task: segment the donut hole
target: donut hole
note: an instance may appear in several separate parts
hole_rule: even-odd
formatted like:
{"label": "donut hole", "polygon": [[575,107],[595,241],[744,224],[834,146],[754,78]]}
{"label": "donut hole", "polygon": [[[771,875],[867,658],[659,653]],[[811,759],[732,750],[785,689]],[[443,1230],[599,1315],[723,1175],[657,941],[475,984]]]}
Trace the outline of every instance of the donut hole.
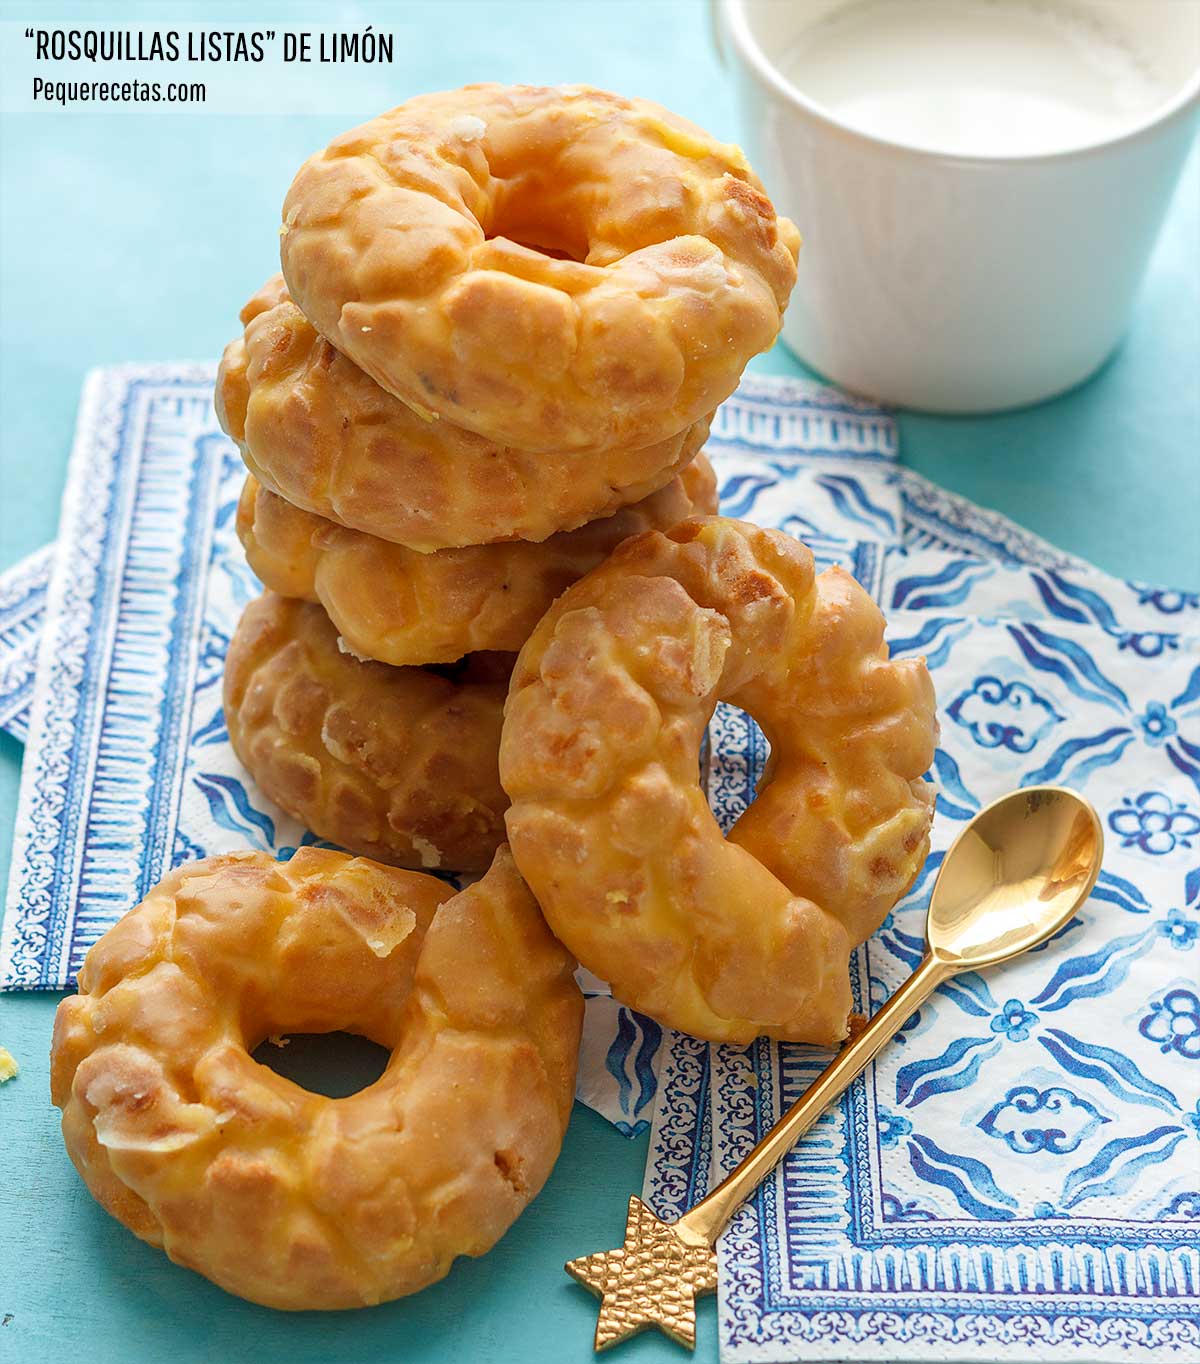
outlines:
{"label": "donut hole", "polygon": [[553,259],[580,261],[584,258],[564,248],[560,248],[543,244],[538,240],[533,239],[540,235],[534,228],[528,234],[511,238],[519,245]]}
{"label": "donut hole", "polygon": [[347,1097],[369,1087],[382,1077],[390,1057],[390,1050],[361,1035],[340,1031],[321,1033],[273,1034],[251,1052],[255,1061],[307,1091],[335,1099]]}
{"label": "donut hole", "polygon": [[502,238],[554,259],[585,262],[591,245],[582,215],[570,201],[570,195],[532,176],[523,176],[502,183],[493,197],[491,220],[484,226],[487,239]]}
{"label": "donut hole", "polygon": [[[771,742],[757,720],[747,710],[722,700],[717,706],[702,744],[700,767],[702,789],[716,798],[714,813],[723,834],[727,835],[732,826],[760,795],[771,753]],[[713,754],[714,747],[724,755],[733,755],[717,760]]]}

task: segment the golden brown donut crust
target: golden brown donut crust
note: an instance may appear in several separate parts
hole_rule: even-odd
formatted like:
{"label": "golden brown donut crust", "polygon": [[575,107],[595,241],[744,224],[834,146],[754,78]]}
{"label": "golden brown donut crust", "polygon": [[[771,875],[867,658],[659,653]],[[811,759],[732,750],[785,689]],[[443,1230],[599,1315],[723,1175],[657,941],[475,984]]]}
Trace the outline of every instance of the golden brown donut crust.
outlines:
{"label": "golden brown donut crust", "polygon": [[652,445],[639,449],[620,447],[585,456],[556,449],[536,453],[493,442],[448,422],[425,420],[382,388],[316,332],[288,295],[281,276],[274,277],[241,310],[245,333],[226,348],[217,376],[216,409],[223,428],[239,446],[248,468],[258,481],[297,506],[344,525],[424,552],[515,538],[540,541],[641,499],[668,483],[702,446],[709,430],[706,417]]}
{"label": "golden brown donut crust", "polygon": [[486,655],[470,660],[461,676],[452,678],[419,668],[402,669],[356,659],[339,648],[337,632],[320,606],[267,593],[246,607],[227,652],[223,706],[233,748],[263,793],[315,833],[351,851],[396,865],[467,872],[486,869],[503,837],[503,812],[508,804],[498,780],[497,759],[508,662]]}
{"label": "golden brown donut crust", "polygon": [[[631,539],[555,603],[522,650],[511,680],[501,747],[501,779],[513,803],[505,820],[513,853],[553,929],[586,967],[610,982],[615,996],[668,1025],[711,1040],[744,1042],[760,1034],[830,1045],[845,1035],[850,1005],[848,953],[873,930],[914,878],[927,853],[934,793],[921,778],[932,760],[937,731],[933,689],[923,660],[890,660],[881,615],[867,593],[839,568],[815,577],[811,552],[785,534],[711,517]],[[697,781],[699,742],[718,699],[743,707],[761,723],[773,754],[756,800],[724,840]]]}
{"label": "golden brown donut crust", "polygon": [[740,151],[656,105],[591,88],[476,85],[416,98],[337,138],[299,170],[284,203],[280,261],[293,298],[321,334],[416,411],[435,415],[495,440],[534,451],[649,446],[703,418],[733,391],[747,360],[773,343],[795,277],[799,235],[774,209]]}
{"label": "golden brown donut crust", "polygon": [[[539,1191],[556,1159],[571,1107],[583,1005],[570,957],[551,935],[505,848],[483,880],[459,894],[437,879],[325,850],[303,847],[285,864],[262,852],[235,853],[186,864],[173,871],[91,949],[79,976],[79,993],[58,1006],[51,1057],[51,1088],[69,1155],[97,1202],[142,1238],[237,1296],[288,1310],[353,1308],[409,1294],[444,1276],[456,1255],[487,1252]],[[310,1092],[253,1060],[249,1053],[270,1034],[338,1030],[366,1035],[393,1052],[383,1077],[351,1097],[332,1099]]]}
{"label": "golden brown donut crust", "polygon": [[635,505],[538,544],[520,541],[422,553],[332,523],[294,507],[248,477],[239,503],[236,527],[251,568],[269,590],[320,603],[353,654],[398,666],[450,662],[477,651],[518,651],[553,600],[630,536],[651,529],[666,529],[694,514],[710,514],[717,510],[716,477],[702,453],[673,482]]}

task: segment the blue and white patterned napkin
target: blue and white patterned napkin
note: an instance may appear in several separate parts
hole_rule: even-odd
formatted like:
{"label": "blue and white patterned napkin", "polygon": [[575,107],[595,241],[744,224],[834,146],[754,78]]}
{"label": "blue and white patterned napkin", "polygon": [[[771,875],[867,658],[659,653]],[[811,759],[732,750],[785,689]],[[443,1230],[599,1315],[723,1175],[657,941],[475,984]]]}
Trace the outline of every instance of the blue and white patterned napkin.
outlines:
{"label": "blue and white patterned napkin", "polygon": [[[853,963],[859,1005],[874,1008],[916,963],[928,890],[942,850],[978,804],[1022,781],[1060,780],[1084,790],[1099,806],[1110,844],[1103,879],[1082,916],[1054,943],[1012,967],[947,988],[809,1136],[723,1238],[720,1313],[724,1359],[884,1358],[1196,1359],[1200,1197],[1200,798],[1200,598],[1119,582],[896,465],[895,424],[881,411],[806,383],[751,379],[720,412],[711,443],[725,513],[785,527],[858,575],[889,611],[893,648],[929,657],[943,710],[935,853],[921,882]],[[4,988],[59,988],[70,980],[87,946],[175,860],[233,846],[293,847],[310,837],[256,793],[229,750],[218,708],[221,658],[240,605],[257,591],[231,531],[241,465],[212,420],[206,367],[104,370],[88,381],[65,503],[61,546],[50,589],[0,960]],[[602,982],[583,977],[589,997],[579,1095],[629,1134],[654,1122],[645,1196],[664,1213],[680,1213],[744,1152],[825,1059],[798,1047],[715,1048],[666,1031],[609,998]],[[0,723],[28,678],[48,560],[0,581]],[[728,824],[749,798],[766,746],[746,716],[722,706],[712,727],[710,795]]]}
{"label": "blue and white patterned napkin", "polygon": [[[1119,582],[902,470],[903,538],[887,550],[880,589],[894,652],[927,656],[938,693],[943,731],[934,774],[940,788],[933,854],[917,885],[852,963],[857,1007],[873,1011],[919,962],[931,880],[950,841],[980,805],[1019,784],[1055,780],[1086,792],[1100,810],[1108,841],[1104,870],[1089,905],[1053,942],[1006,968],[946,985],[739,1214],[721,1241],[720,1326],[723,1361],[827,1359],[1195,1360],[1200,1354],[1200,597]],[[678,1216],[731,1169],[815,1077],[827,1057],[814,1049],[759,1041],[749,1048],[713,1047],[672,1034],[662,1063],[644,1196],[663,1216]],[[710,800],[727,827],[752,798],[766,744],[745,715],[722,707],[713,726]]]}

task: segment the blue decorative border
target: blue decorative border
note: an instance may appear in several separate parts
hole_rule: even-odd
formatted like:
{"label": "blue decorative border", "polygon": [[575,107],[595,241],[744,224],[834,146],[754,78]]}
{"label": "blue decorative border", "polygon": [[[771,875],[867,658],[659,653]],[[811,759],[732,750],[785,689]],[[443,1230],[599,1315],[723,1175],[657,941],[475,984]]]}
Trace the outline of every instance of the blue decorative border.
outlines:
{"label": "blue decorative border", "polygon": [[30,554],[0,575],[0,654],[21,648],[27,641],[39,639],[45,616],[46,598],[55,555],[55,545],[44,546]]}
{"label": "blue decorative border", "polygon": [[743,443],[759,451],[778,451],[800,457],[838,457],[853,460],[894,462],[897,454],[897,433],[894,419],[882,409],[834,390],[800,380],[746,375],[735,394],[715,412],[710,438],[714,443]]}
{"label": "blue decorative border", "polygon": [[677,1219],[709,1191],[712,1160],[712,1131],[710,1093],[711,1060],[709,1044],[682,1033],[671,1033],[660,1073],[658,1093],[653,1121],[642,1198],[658,1216],[669,1221]]}
{"label": "blue decorative border", "polygon": [[[159,879],[171,861],[172,803],[177,801],[186,746],[171,739],[189,720],[205,575],[194,570],[209,555],[223,442],[213,439],[207,390],[215,374],[212,365],[96,370],[86,381],[64,497],[60,535],[74,549],[68,563],[58,562],[50,585],[42,656],[53,664],[39,669],[30,732],[31,762],[23,774],[0,958],[8,988],[60,988],[64,977],[73,978],[91,941],[127,904],[126,886],[131,865],[143,890]],[[197,445],[177,433],[193,413]]]}
{"label": "blue decorative border", "polygon": [[904,515],[904,542],[906,546],[948,549],[1010,564],[1067,569],[1093,575],[1098,571],[1085,561],[1055,546],[997,512],[979,506],[934,484],[912,470],[901,468],[898,472]]}
{"label": "blue decorative border", "polygon": [[[1071,1261],[1071,1243],[1055,1241],[1025,1259],[1025,1282],[1003,1284],[1007,1268],[984,1247],[972,1247],[949,1236],[941,1246],[906,1251],[893,1244],[845,1255],[846,1207],[855,1194],[855,1174],[869,1167],[860,1154],[847,1157],[839,1148],[846,1138],[846,1099],[823,1117],[801,1145],[738,1213],[720,1243],[721,1260],[736,1263],[736,1284],[723,1272],[718,1295],[723,1359],[776,1361],[786,1358],[932,1359],[956,1344],[985,1359],[1015,1359],[1035,1343],[1041,1360],[1150,1358],[1195,1358],[1186,1352],[1200,1346],[1200,1318],[1183,1314],[1200,1306],[1196,1248],[1188,1262],[1161,1250],[1152,1265],[1118,1242],[1116,1269],[1102,1256],[1105,1269],[1125,1281],[1116,1293],[1049,1288],[1057,1266]],[[776,1093],[773,1079],[780,1069],[766,1053],[779,1046],[761,1038],[749,1048],[713,1048],[712,1092],[723,1118],[715,1127],[713,1182],[726,1176],[800,1092]],[[805,1237],[812,1257],[786,1256],[778,1237],[777,1202],[809,1178],[815,1222],[828,1221],[832,1235]],[[829,1185],[829,1168],[844,1166],[849,1183]],[[810,1050],[805,1068],[815,1075],[825,1058]],[[1181,1276],[1184,1292],[1164,1293],[1160,1286]],[[1160,1295],[1146,1296],[1146,1276],[1156,1277]],[[853,1086],[863,1098],[863,1079]]]}
{"label": "blue decorative border", "polygon": [[41,635],[45,619],[46,598],[56,547],[49,544],[34,552],[0,575],[0,727],[23,743],[27,735],[35,682]]}
{"label": "blue decorative border", "polygon": [[40,641],[35,637],[24,641],[21,645],[0,658],[0,727],[23,744],[27,738],[35,685]]}

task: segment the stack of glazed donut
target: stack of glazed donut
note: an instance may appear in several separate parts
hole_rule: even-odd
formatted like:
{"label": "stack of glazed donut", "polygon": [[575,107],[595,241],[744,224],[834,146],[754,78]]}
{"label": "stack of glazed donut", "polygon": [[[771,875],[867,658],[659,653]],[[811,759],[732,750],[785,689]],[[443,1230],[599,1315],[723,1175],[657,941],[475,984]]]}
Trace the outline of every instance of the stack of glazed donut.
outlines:
{"label": "stack of glazed donut", "polygon": [[702,451],[712,411],[735,388],[746,361],[774,341],[795,275],[798,233],[776,214],[740,153],[658,107],[591,89],[480,86],[416,99],[337,139],[300,170],[283,205],[282,268],[242,309],[243,335],[226,349],[218,376],[216,410],[249,467],[237,522],[249,562],[268,592],[246,612],[228,654],[225,700],[232,745],[265,794],[329,841],[399,866],[482,871],[503,837],[504,796],[496,769],[502,711],[511,662],[552,600],[629,536],[716,511],[716,481]]}
{"label": "stack of glazed donut", "polygon": [[[540,1189],[558,1153],[572,1099],[582,1011],[574,960],[610,981],[617,998],[668,1025],[722,1042],[769,1036],[832,1045],[846,1035],[851,1011],[848,959],[913,881],[928,850],[936,708],[924,661],[889,659],[879,609],[845,572],[815,573],[811,552],[788,536],[716,516],[716,478],[702,451],[710,419],[752,355],[773,343],[796,272],[797,231],[775,212],[740,152],[656,106],[588,89],[483,86],[418,98],[340,137],[301,167],[284,204],[279,275],[248,302],[217,379],[217,413],[249,467],[236,523],[249,563],[268,590],[245,611],[227,655],[224,703],[233,746],[263,792],[346,853],[305,847],[285,865],[261,853],[230,854],[179,867],[95,946],[56,1021],[52,1081],[69,1153],[98,1201],[138,1234],[234,1293],[280,1308],[346,1308],[411,1293],[445,1274],[455,1256],[487,1251]],[[346,1100],[317,1097],[257,1064],[249,1053],[270,1034],[341,1029],[370,1036],[393,1053],[382,1080]],[[763,725],[772,754],[755,802],[723,837],[698,781],[701,738],[719,700],[743,707]],[[487,873],[460,894],[418,869]]]}

